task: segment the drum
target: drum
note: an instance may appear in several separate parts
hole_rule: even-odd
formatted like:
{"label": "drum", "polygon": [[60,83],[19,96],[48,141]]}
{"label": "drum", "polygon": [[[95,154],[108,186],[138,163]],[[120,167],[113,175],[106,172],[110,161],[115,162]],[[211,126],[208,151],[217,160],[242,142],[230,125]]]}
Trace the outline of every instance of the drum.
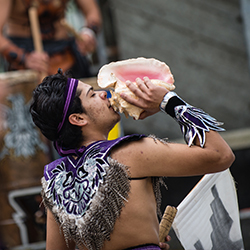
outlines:
{"label": "drum", "polygon": [[3,90],[1,96],[0,103],[0,203],[1,212],[0,215],[0,240],[2,244],[9,248],[22,249],[44,249],[45,241],[45,225],[44,208],[40,207],[41,199],[40,193],[41,189],[41,179],[44,167],[51,159],[50,154],[51,150],[51,146],[41,134],[34,124],[30,115],[29,108],[32,96],[32,91],[39,82],[39,76],[35,71],[29,70],[22,70],[3,73],[0,73],[0,88]]}

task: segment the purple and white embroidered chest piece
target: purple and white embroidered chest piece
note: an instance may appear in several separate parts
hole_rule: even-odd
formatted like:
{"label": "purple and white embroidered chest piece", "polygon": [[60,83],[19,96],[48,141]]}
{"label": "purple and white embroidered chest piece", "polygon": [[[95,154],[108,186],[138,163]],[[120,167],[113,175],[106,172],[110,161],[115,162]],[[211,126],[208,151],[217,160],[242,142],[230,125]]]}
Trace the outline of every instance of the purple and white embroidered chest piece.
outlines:
{"label": "purple and white embroidered chest piece", "polygon": [[45,166],[44,177],[48,185],[45,191],[47,194],[47,198],[52,198],[53,204],[62,209],[68,214],[71,214],[75,216],[83,216],[90,206],[92,199],[99,187],[104,181],[106,173],[106,169],[109,165],[107,159],[110,149],[122,141],[131,140],[137,140],[144,136],[142,135],[130,135],[110,141],[99,141],[87,146],[81,157],[76,159],[72,156],[68,156],[58,159],[51,163]]}

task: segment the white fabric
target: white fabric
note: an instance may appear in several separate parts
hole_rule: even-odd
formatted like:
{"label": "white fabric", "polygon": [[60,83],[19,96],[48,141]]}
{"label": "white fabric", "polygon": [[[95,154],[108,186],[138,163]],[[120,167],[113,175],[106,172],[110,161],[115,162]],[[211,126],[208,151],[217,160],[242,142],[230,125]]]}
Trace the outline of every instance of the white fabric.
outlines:
{"label": "white fabric", "polygon": [[207,250],[211,249],[216,250],[227,250],[231,249],[238,250],[244,249],[240,226],[238,205],[236,192],[234,182],[229,170],[218,173],[205,175],[194,188],[177,207],[178,211],[172,226],[183,247],[187,250],[195,249],[200,250],[202,249]]}

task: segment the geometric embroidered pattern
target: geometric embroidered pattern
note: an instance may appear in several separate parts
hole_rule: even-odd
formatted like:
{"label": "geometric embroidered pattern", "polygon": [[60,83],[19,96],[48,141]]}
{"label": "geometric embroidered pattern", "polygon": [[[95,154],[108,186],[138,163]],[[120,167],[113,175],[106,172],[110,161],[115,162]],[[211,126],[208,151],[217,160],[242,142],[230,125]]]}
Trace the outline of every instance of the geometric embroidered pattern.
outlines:
{"label": "geometric embroidered pattern", "polygon": [[99,186],[103,181],[103,177],[107,174],[104,170],[108,165],[108,164],[104,157],[106,152],[101,152],[96,149],[96,147],[91,147],[86,150],[84,157],[80,157],[77,161],[71,156],[66,157],[66,159],[60,161],[60,162],[50,173],[46,172],[50,179],[47,180],[48,184],[46,192],[48,196],[48,198],[52,197],[55,204],[59,207],[65,209],[68,214],[73,214],[77,216],[81,216],[85,213],[88,208],[95,193]]}

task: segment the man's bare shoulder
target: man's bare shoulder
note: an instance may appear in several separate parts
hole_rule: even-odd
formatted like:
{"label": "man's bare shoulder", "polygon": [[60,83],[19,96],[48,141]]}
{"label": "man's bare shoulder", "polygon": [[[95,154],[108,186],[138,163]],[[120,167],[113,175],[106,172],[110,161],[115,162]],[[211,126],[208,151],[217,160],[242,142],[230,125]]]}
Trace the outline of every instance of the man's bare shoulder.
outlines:
{"label": "man's bare shoulder", "polygon": [[120,146],[116,147],[112,150],[112,159],[113,157],[117,157],[119,158],[125,155],[130,155],[131,157],[135,154],[138,158],[138,155],[143,155],[145,151],[146,152],[152,150],[158,146],[160,144],[167,144],[162,141],[153,137],[143,137],[143,138],[137,141],[131,141],[122,143]]}
{"label": "man's bare shoulder", "polygon": [[124,143],[121,146],[117,147],[113,150],[112,149],[111,157],[121,163],[125,165],[130,167],[131,173],[140,176],[147,167],[152,166],[153,162],[154,162],[156,157],[162,152],[164,151],[166,154],[167,150],[168,144],[156,139],[150,137],[146,137],[139,140],[140,141],[135,141]]}

